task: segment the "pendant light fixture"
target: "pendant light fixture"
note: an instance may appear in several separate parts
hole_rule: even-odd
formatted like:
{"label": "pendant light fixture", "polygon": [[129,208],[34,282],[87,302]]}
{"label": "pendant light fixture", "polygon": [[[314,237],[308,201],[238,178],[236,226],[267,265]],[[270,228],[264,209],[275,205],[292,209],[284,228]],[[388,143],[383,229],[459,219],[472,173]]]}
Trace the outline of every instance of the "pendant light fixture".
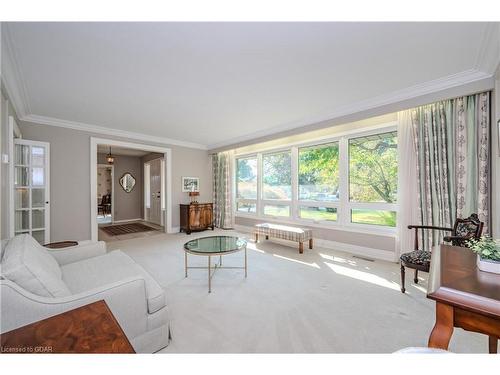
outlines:
{"label": "pendant light fixture", "polygon": [[110,146],[109,152],[106,157],[108,165],[109,164],[113,164],[114,162],[114,157],[111,153],[111,148]]}

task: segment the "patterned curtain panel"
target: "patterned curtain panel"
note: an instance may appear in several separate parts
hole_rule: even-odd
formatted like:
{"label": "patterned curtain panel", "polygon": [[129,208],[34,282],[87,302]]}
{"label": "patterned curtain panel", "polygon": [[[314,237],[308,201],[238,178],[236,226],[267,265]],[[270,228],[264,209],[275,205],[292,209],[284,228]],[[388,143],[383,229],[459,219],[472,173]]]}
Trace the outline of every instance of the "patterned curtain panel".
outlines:
{"label": "patterned curtain panel", "polygon": [[231,160],[232,160],[230,152],[224,152],[212,155],[213,181],[213,193],[214,215],[215,226],[220,228],[227,229],[232,228],[233,224],[232,203],[232,195]]}
{"label": "patterned curtain panel", "polygon": [[[475,212],[485,224],[484,233],[488,233],[490,197],[489,188],[489,176],[490,92],[443,101],[412,109],[412,122],[417,160],[419,215],[420,222],[424,225],[451,227],[457,217],[466,217]],[[423,243],[427,249],[434,245],[441,243],[445,233],[426,231]]]}

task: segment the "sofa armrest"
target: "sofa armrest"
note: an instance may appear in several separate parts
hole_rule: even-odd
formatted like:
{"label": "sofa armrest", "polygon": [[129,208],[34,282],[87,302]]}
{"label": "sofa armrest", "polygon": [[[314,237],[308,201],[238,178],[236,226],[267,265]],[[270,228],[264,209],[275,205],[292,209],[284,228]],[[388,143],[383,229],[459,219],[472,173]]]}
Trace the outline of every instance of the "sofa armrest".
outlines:
{"label": "sofa armrest", "polygon": [[9,280],[0,280],[0,290],[2,297],[1,307],[2,311],[0,324],[1,332],[6,332],[43,319],[104,299],[110,309],[129,339],[133,338],[147,331],[147,319],[148,315],[146,293],[146,287],[144,279],[139,277],[132,277],[80,293],[60,298],[43,297],[30,293]]}
{"label": "sofa armrest", "polygon": [[59,265],[63,265],[106,254],[106,243],[103,241],[94,242],[88,241],[79,242],[78,246],[74,246],[58,249],[51,249],[47,248],[47,251],[55,258]]}

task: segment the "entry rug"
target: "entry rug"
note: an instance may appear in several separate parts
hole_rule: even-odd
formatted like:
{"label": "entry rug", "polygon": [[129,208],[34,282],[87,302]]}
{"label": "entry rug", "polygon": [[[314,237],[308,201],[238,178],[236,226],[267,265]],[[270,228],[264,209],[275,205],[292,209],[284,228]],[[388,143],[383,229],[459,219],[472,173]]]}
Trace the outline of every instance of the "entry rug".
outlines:
{"label": "entry rug", "polygon": [[156,229],[141,223],[130,223],[128,224],[124,224],[107,226],[99,228],[108,234],[112,236],[122,235],[126,234],[143,232],[152,231],[156,230]]}

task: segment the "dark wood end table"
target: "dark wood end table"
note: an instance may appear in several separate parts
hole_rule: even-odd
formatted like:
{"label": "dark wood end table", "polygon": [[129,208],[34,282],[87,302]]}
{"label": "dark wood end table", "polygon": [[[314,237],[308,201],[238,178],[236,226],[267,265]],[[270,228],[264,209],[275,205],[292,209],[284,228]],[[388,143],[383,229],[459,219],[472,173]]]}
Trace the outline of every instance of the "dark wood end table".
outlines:
{"label": "dark wood end table", "polygon": [[498,353],[498,341],[500,337],[500,275],[481,271],[476,267],[476,256],[470,249],[447,245],[442,245],[433,251],[429,279],[429,287],[427,297],[436,301],[436,322],[429,339],[428,346],[434,348],[447,349],[455,326],[470,331],[482,333],[489,336],[489,353]]}
{"label": "dark wood end table", "polygon": [[43,245],[44,247],[52,249],[58,249],[70,247],[79,245],[77,241],[61,241],[59,242],[55,242]]}
{"label": "dark wood end table", "polygon": [[0,353],[7,353],[135,353],[134,349],[106,303],[102,300],[48,318],[13,330],[0,335]]}

